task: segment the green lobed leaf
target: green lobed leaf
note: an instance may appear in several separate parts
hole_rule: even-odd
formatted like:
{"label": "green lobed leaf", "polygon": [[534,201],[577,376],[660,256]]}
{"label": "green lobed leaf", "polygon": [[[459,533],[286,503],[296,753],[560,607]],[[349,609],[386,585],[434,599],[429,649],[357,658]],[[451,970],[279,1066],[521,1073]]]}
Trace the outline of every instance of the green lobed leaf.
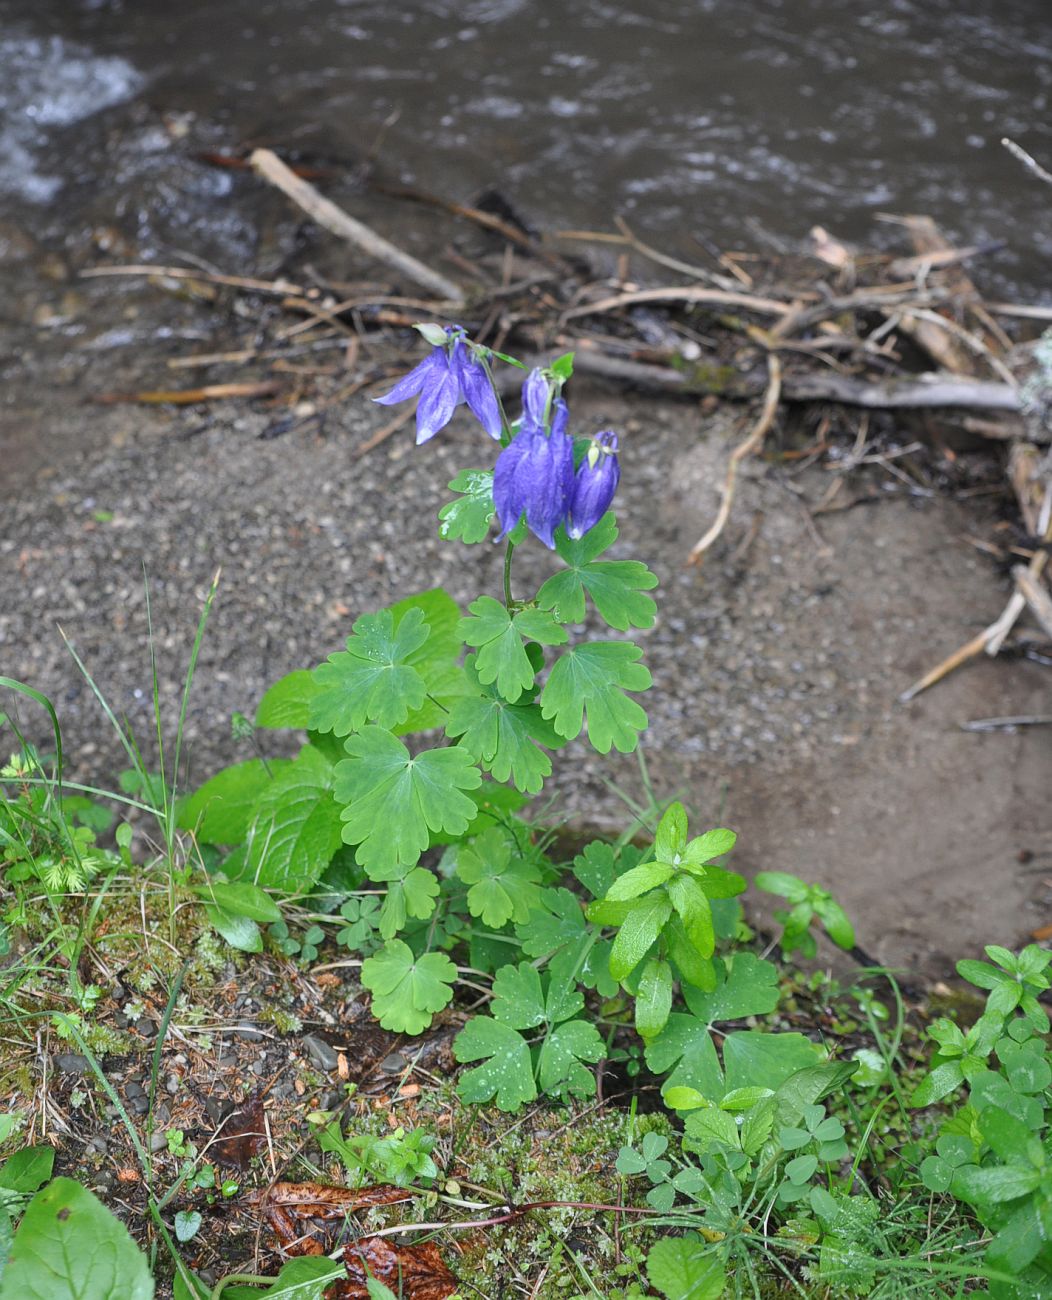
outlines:
{"label": "green lobed leaf", "polygon": [[637,702],[624,692],[646,690],[651,684],[651,676],[646,667],[637,662],[642,656],[641,648],[630,643],[598,641],[579,645],[560,656],[553,667],[541,697],[542,714],[553,721],[556,731],[568,740],[578,736],[587,721],[589,741],[598,752],[605,754],[613,747],[624,754],[635,750],[639,734],[647,725],[646,713]]}
{"label": "green lobed leaf", "polygon": [[451,490],[460,494],[459,498],[444,505],[439,512],[439,535],[445,540],[459,540],[469,544],[480,543],[487,538],[496,515],[493,497],[493,470],[467,469],[460,472],[448,485]]}
{"label": "green lobed leaf", "polygon": [[543,608],[552,610],[559,622],[579,623],[584,620],[586,590],[600,615],[608,625],[622,631],[632,628],[647,629],[654,624],[657,604],[645,592],[657,586],[658,579],[643,563],[636,561],[599,561],[598,557],[617,541],[618,531],[614,514],[608,513],[580,539],[570,539],[562,526],[555,534],[556,552],[568,568],[545,581],[538,594],[538,603]]}
{"label": "green lobed leaf", "polygon": [[[535,703],[510,704],[491,686],[479,684],[480,696],[465,695],[453,703],[446,724],[446,735],[460,739],[460,744],[499,782],[512,781],[519,790],[533,794],[539,792],[551,770],[551,761],[540,745],[555,750],[565,743]],[[473,659],[469,659],[465,669],[468,679],[474,678]]]}
{"label": "green lobed leaf", "polygon": [[92,1194],[69,1178],[59,1177],[33,1197],[17,1231],[0,1288],[0,1300],[152,1300],[154,1287],[146,1257],[135,1244],[124,1225]]}
{"label": "green lobed leaf", "polygon": [[706,1025],[693,1016],[673,1011],[664,1029],[646,1046],[645,1058],[648,1066],[656,1075],[671,1072],[663,1085],[663,1093],[679,1087],[692,1089],[710,1101],[718,1102],[725,1093],[723,1074],[712,1038]]}
{"label": "green lobed leaf", "polygon": [[372,1011],[384,1029],[416,1035],[424,1031],[430,1024],[435,1013],[443,1009],[452,998],[457,971],[452,961],[442,953],[425,953],[417,959],[407,944],[399,939],[388,940],[382,950],[362,962],[361,983],[373,994]]}
{"label": "green lobed leaf", "polygon": [[497,971],[493,985],[492,1013],[495,1018],[516,1029],[529,1029],[540,1025],[546,1020],[546,1007],[539,971],[529,963],[522,962],[517,965],[508,964]]}
{"label": "green lobed leaf", "polygon": [[421,612],[428,627],[427,639],[407,657],[406,663],[420,674],[426,687],[427,697],[418,709],[413,709],[401,724],[391,728],[397,736],[444,726],[450,708],[463,696],[472,694],[474,689],[458,663],[464,646],[456,632],[462,615],[454,599],[443,588],[434,588],[406,598],[390,606],[396,631],[400,631],[402,622],[414,610]]}
{"label": "green lobed leaf", "polygon": [[566,630],[555,622],[551,614],[543,610],[530,608],[511,613],[502,603],[489,596],[481,596],[469,606],[470,616],[460,621],[459,633],[464,642],[476,648],[474,670],[482,684],[495,684],[500,697],[513,704],[534,684],[536,672],[526,648],[527,640],[550,646],[564,644],[568,638]]}
{"label": "green lobed leaf", "polygon": [[388,887],[378,920],[378,927],[382,938],[390,939],[405,927],[410,916],[425,921],[434,911],[441,887],[434,874],[422,868],[400,864],[384,869],[374,868],[369,877],[379,883],[386,882]]}
{"label": "green lobed leaf", "polygon": [[491,827],[470,844],[461,846],[457,854],[457,875],[469,887],[467,895],[468,908],[472,916],[481,918],[485,925],[498,929],[510,921],[521,923],[528,921],[532,907],[538,895],[541,877],[536,865],[523,857],[499,828]]}
{"label": "green lobed leaf", "polygon": [[453,1049],[456,1059],[463,1064],[481,1060],[485,1063],[463,1073],[458,1083],[457,1094],[466,1102],[478,1104],[494,1101],[499,1109],[510,1112],[535,1099],[537,1094],[529,1045],[510,1025],[489,1017],[473,1017],[454,1041]]}
{"label": "green lobed leaf", "polygon": [[596,1027],[584,1020],[574,1019],[557,1025],[546,1038],[540,1049],[537,1068],[541,1090],[548,1095],[564,1098],[570,1096],[581,1098],[596,1095],[596,1081],[594,1073],[584,1063],[596,1063],[606,1055],[606,1046]]}
{"label": "green lobed leaf", "polygon": [[767,1014],[777,1007],[780,995],[778,984],[778,970],[773,964],[747,951],[739,951],[725,961],[716,960],[717,976],[723,975],[715,990],[709,993],[690,987],[684,989],[684,998],[693,1013],[708,1026],[724,1021],[741,1019],[750,1016]]}
{"label": "green lobed leaf", "polygon": [[466,751],[457,746],[425,750],[413,757],[399,739],[380,727],[369,726],[345,742],[348,756],[335,768],[335,795],[342,805],[343,841],[358,845],[356,857],[367,870],[402,864],[413,865],[428,845],[431,831],[462,835],[476,812],[476,803],[463,792],[480,787],[483,778]]}
{"label": "green lobed leaf", "polygon": [[372,721],[387,729],[405,722],[411,710],[422,708],[427,693],[423,676],[407,661],[428,639],[428,626],[420,609],[411,609],[396,626],[394,613],[388,609],[356,619],[345,651],[330,655],[327,662],[314,670],[313,678],[320,691],[310,702],[309,722],[312,729],[344,736]]}

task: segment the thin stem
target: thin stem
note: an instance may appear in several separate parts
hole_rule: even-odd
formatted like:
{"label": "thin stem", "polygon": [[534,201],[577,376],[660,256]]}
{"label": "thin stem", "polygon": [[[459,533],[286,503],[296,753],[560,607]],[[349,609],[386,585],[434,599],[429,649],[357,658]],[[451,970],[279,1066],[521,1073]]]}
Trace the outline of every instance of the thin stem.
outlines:
{"label": "thin stem", "polygon": [[504,602],[509,611],[513,603],[511,584],[511,569],[515,543],[509,538],[506,548],[503,569]]}

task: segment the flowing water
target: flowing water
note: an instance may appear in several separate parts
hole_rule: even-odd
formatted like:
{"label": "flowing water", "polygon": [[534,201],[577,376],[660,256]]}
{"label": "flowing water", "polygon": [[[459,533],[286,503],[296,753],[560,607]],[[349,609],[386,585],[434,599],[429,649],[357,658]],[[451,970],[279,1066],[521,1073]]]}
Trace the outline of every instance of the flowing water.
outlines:
{"label": "flowing water", "polygon": [[[1027,174],[999,143],[1006,134],[1052,165],[1052,2],[1042,0],[695,0],[528,2],[524,0],[188,0],[4,0],[0,60],[0,209],[38,229],[66,228],[103,193],[145,254],[180,246],[229,255],[245,244],[244,222],[223,209],[232,178],[206,172],[164,180],[174,120],[208,124],[211,144],[262,140],[354,164],[377,142],[385,174],[461,199],[493,185],[539,227],[604,227],[619,213],[651,241],[680,253],[803,240],[817,223],[844,239],[872,240],[875,212],[925,211],[962,241],[1005,240],[990,272],[999,283],[1047,295],[1052,281],[1052,190]],[[138,134],[114,142],[130,120]]]}

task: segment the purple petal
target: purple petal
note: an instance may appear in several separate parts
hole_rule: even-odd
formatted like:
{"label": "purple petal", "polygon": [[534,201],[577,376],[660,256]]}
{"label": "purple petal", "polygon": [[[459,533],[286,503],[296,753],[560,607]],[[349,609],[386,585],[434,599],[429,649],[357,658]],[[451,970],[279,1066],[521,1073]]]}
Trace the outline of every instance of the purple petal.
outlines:
{"label": "purple petal", "polygon": [[524,382],[522,390],[523,418],[523,425],[540,428],[544,426],[548,405],[550,387],[540,368],[534,368]]}
{"label": "purple petal", "polygon": [[446,365],[439,366],[426,381],[416,413],[417,431],[416,441],[418,446],[431,438],[451,420],[460,399],[460,386],[457,375]]}
{"label": "purple petal", "polygon": [[569,493],[573,485],[573,442],[565,435],[546,436],[541,428],[524,428],[497,460],[494,478],[494,501],[502,527],[501,538],[511,531],[525,512],[529,529],[549,548],[554,548],[554,531],[565,519]]}
{"label": "purple petal", "polygon": [[395,404],[417,395],[422,389],[436,364],[445,368],[445,352],[443,348],[435,348],[427,357],[408,373],[387,394],[371,399],[377,403],[387,405]]}
{"label": "purple petal", "polygon": [[569,503],[567,533],[572,539],[579,539],[599,522],[608,510],[618,487],[620,475],[617,453],[618,439],[612,431],[604,431],[596,436],[595,442],[600,450],[599,458],[593,466],[585,456],[578,468],[573,482]]}
{"label": "purple petal", "polygon": [[492,383],[484,367],[474,358],[469,355],[459,361],[459,378],[462,395],[470,409],[487,433],[494,439],[499,439],[503,430],[499,407]]}
{"label": "purple petal", "polygon": [[553,404],[553,413],[551,428],[553,436],[565,434],[569,416],[568,406],[564,399],[558,397]]}

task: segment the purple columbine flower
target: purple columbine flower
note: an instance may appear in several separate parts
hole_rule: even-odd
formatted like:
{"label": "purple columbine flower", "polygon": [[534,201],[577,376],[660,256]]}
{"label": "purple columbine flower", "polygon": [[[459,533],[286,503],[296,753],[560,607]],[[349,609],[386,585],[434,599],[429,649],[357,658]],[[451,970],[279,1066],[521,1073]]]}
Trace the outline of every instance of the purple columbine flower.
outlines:
{"label": "purple columbine flower", "polygon": [[528,528],[550,549],[554,549],[554,530],[565,521],[574,481],[572,440],[566,432],[568,410],[564,401],[556,398],[550,434],[539,424],[527,423],[499,456],[494,471],[493,496],[501,528],[498,540],[514,529],[525,513]]}
{"label": "purple columbine flower", "polygon": [[619,482],[620,474],[617,454],[619,441],[615,432],[604,431],[597,434],[576,472],[569,502],[567,532],[570,538],[579,539],[599,522],[610,506]]}
{"label": "purple columbine flower", "polygon": [[488,372],[464,341],[464,331],[456,329],[445,329],[449,341],[435,346],[428,357],[400,380],[390,392],[373,400],[380,404],[391,405],[418,395],[420,399],[416,414],[418,445],[428,440],[448,424],[458,404],[464,401],[490,436],[499,440],[502,428],[499,406]]}

